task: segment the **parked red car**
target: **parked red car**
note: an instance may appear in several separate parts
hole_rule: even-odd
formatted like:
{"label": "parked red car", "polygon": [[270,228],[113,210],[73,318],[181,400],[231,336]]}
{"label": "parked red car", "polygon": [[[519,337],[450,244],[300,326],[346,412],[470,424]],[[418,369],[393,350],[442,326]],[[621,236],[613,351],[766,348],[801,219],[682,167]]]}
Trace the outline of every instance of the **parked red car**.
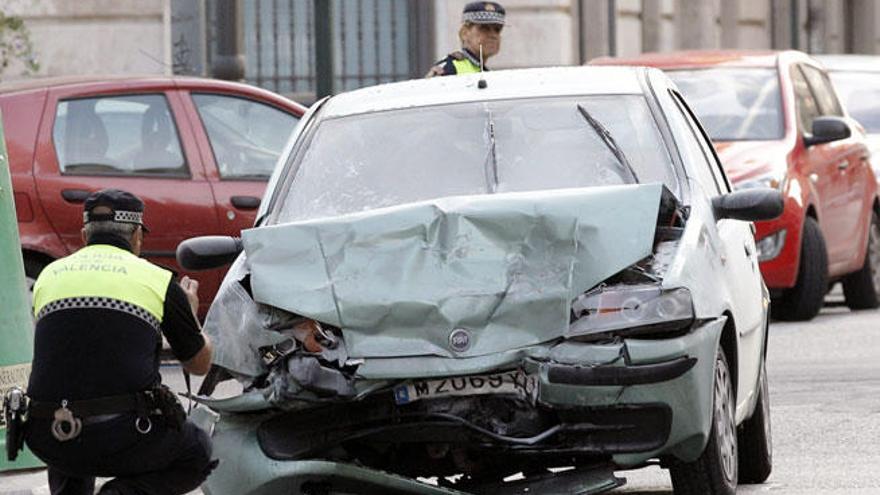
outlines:
{"label": "parked red car", "polygon": [[760,267],[774,300],[773,314],[779,319],[806,320],[818,314],[830,284],[842,281],[847,304],[851,309],[876,308],[880,302],[880,206],[863,127],[846,114],[824,68],[812,58],[798,51],[768,52],[703,51],[645,55],[623,59],[606,58],[590,62],[600,64],[646,65],[661,68],[675,81],[713,140],[731,181],[739,188],[764,186],[781,190],[786,198],[785,211],[779,219],[756,223]]}
{"label": "parked red car", "polygon": [[[31,284],[46,264],[81,247],[82,203],[91,191],[111,187],[127,190],[140,196],[146,204],[145,221],[152,231],[144,239],[144,257],[181,273],[174,256],[178,242],[195,235],[237,235],[241,229],[251,227],[269,175],[305,108],[276,94],[244,84],[190,77],[103,77],[91,76],[44,79],[0,85],[0,103],[9,155],[13,189],[27,277]],[[192,275],[200,281],[203,315],[218,288],[223,271],[215,270]]]}

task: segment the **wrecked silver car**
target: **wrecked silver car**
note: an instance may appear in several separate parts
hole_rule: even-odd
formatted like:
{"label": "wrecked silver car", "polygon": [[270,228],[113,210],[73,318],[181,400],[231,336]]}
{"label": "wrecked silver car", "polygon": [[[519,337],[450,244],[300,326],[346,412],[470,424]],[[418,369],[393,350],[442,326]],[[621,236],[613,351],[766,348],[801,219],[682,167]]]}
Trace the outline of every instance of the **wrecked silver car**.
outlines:
{"label": "wrecked silver car", "polygon": [[[755,189],[733,192],[706,136],[671,83],[660,71],[640,68],[586,67],[495,72],[382,85],[335,96],[317,103],[303,119],[271,181],[255,227],[238,238],[191,238],[177,252],[183,266],[206,269],[235,259],[204,324],[215,345],[214,369],[201,391],[194,419],[211,432],[221,464],[203,488],[209,494],[341,493],[598,493],[625,483],[614,472],[658,463],[670,470],[676,494],[733,494],[737,483],[762,482],[771,472],[769,401],[765,366],[769,298],[759,272],[750,221],[773,218],[783,210],[778,191]],[[232,398],[209,398],[214,385],[224,377],[240,381],[245,392]]]}

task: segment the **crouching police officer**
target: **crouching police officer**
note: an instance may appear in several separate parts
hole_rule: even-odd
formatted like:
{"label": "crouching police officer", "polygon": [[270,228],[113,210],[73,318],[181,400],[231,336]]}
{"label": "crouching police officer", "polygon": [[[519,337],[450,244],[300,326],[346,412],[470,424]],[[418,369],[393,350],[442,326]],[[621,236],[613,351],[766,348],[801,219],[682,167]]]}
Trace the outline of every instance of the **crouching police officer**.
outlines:
{"label": "crouching police officer", "polygon": [[51,494],[93,494],[96,476],[115,477],[101,488],[100,494],[182,494],[197,488],[213,468],[210,441],[207,434],[188,421],[174,394],[160,384],[159,359],[163,333],[186,371],[204,375],[210,367],[212,346],[201,333],[195,315],[198,305],[197,282],[186,277],[176,283],[171,272],[139,258],[144,234],[143,201],[126,191],[107,189],[89,195],[85,202],[83,237],[86,246],[69,256],[53,262],[42,271],[34,287],[35,340],[33,366],[27,391],[30,400],[26,428],[27,446],[47,464]]}
{"label": "crouching police officer", "polygon": [[495,2],[471,2],[464,7],[462,15],[462,23],[458,33],[462,46],[461,50],[453,52],[435,64],[428,73],[426,77],[472,73],[481,72],[481,47],[482,49],[482,69],[486,71],[485,61],[499,52],[501,39],[500,34],[505,22],[505,9],[499,4]]}

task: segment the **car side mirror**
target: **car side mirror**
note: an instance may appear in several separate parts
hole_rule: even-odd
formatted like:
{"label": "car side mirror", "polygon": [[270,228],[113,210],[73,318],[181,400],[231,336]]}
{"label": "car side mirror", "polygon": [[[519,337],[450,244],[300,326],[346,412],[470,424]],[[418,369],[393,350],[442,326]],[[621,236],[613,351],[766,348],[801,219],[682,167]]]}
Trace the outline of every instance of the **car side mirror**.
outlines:
{"label": "car side mirror", "polygon": [[243,249],[242,238],[226,236],[204,236],[187,239],[179,244],[176,251],[176,257],[179,265],[185,269],[195,271],[217,268],[231,263]]}
{"label": "car side mirror", "polygon": [[784,203],[782,195],[779,191],[769,188],[751,188],[716,197],[712,200],[712,204],[716,219],[731,219],[749,221],[771,220],[781,215],[783,211]]}
{"label": "car side mirror", "polygon": [[843,118],[835,116],[825,116],[815,118],[812,122],[812,135],[804,135],[804,146],[809,147],[815,145],[841,140],[850,137],[852,133],[850,126]]}

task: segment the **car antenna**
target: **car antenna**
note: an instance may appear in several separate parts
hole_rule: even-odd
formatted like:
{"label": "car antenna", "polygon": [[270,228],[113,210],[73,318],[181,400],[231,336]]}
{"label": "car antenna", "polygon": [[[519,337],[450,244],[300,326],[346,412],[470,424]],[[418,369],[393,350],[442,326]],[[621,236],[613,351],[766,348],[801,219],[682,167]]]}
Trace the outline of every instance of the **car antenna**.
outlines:
{"label": "car antenna", "polygon": [[479,51],[480,73],[480,78],[478,81],[477,87],[480,89],[484,89],[487,87],[487,83],[483,76],[484,61],[483,54],[483,46],[481,43],[479,46]]}

